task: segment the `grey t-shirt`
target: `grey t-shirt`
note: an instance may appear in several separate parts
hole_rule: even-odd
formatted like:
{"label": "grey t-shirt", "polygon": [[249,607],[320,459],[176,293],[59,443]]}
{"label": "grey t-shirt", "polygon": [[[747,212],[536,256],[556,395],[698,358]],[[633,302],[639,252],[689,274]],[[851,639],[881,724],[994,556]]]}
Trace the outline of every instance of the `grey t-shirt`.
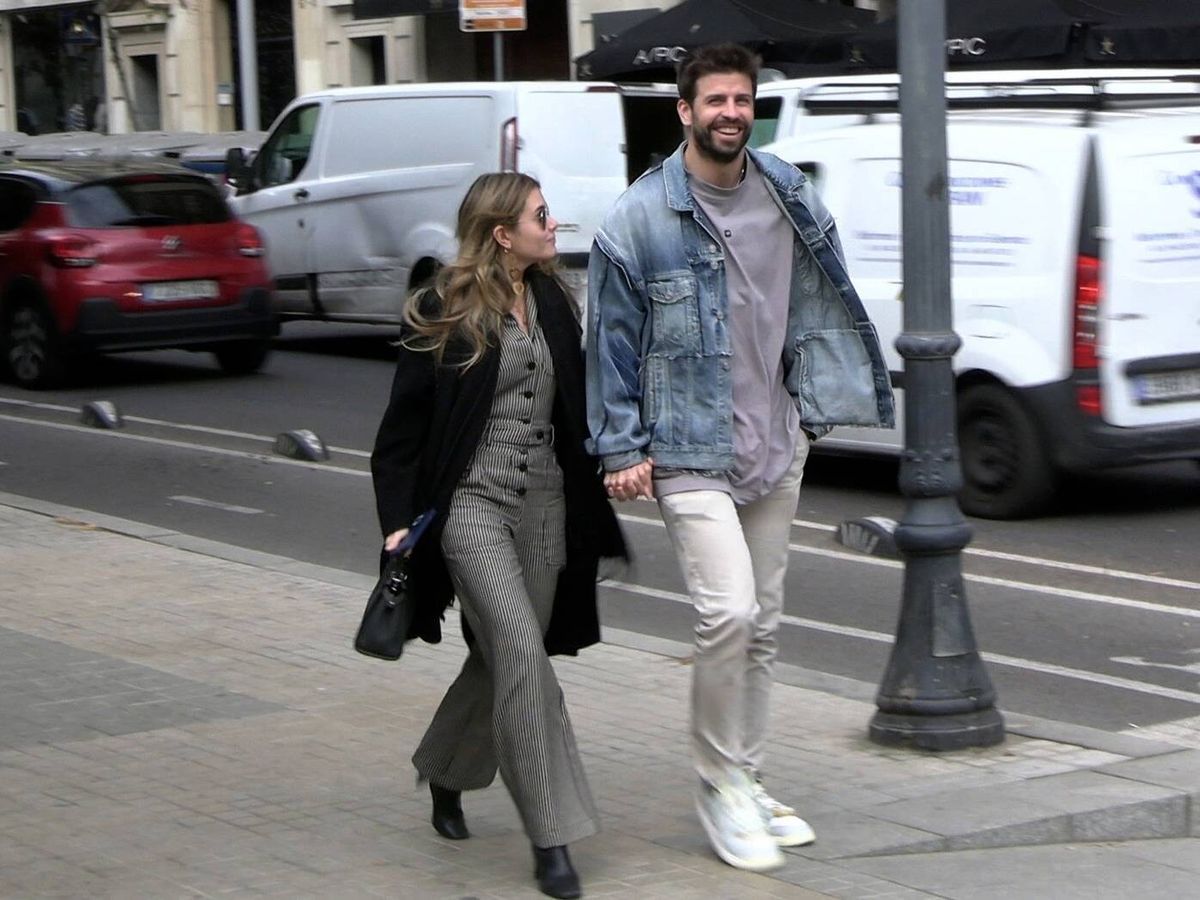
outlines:
{"label": "grey t-shirt", "polygon": [[675,469],[655,469],[655,489],[658,496],[685,490],[712,489],[728,491],[739,505],[758,499],[771,491],[794,462],[800,423],[794,402],[783,386],[782,353],[787,330],[794,232],[757,168],[748,162],[745,178],[734,188],[725,189],[707,183],[689,173],[688,184],[699,205],[713,223],[724,250],[732,360],[734,466],[728,474]]}

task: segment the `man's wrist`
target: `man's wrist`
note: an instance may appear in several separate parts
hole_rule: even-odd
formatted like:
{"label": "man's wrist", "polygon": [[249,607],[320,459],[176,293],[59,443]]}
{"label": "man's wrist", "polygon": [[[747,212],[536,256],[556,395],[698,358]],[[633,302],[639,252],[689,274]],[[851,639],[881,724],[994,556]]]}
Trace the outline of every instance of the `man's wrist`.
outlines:
{"label": "man's wrist", "polygon": [[605,472],[615,472],[630,468],[643,462],[648,458],[642,450],[634,450],[622,453],[605,455],[602,459],[602,464]]}

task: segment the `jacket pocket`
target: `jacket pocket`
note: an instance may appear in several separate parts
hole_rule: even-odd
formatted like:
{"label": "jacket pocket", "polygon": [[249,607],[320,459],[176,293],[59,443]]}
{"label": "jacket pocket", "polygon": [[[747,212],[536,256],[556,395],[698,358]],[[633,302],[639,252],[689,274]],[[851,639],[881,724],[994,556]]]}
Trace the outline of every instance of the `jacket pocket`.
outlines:
{"label": "jacket pocket", "polygon": [[649,349],[650,356],[674,357],[679,356],[697,356],[701,354],[701,332],[699,314],[698,286],[695,278],[690,275],[647,281],[647,292],[650,300],[653,332]]}
{"label": "jacket pocket", "polygon": [[860,334],[855,329],[828,329],[807,332],[795,338],[794,346],[796,359],[789,377],[789,387],[797,398],[802,423],[829,425],[879,425],[879,414],[872,363]]}

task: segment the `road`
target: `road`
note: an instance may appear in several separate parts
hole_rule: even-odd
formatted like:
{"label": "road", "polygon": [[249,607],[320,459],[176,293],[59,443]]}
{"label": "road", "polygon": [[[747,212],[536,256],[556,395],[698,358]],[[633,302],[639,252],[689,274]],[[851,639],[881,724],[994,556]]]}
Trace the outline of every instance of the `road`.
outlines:
{"label": "road", "polygon": [[[393,352],[383,329],[289,323],[263,373],[245,378],[223,378],[207,355],[172,351],[103,359],[76,386],[37,394],[0,384],[0,491],[48,500],[359,573],[373,571],[378,543],[368,465],[369,448],[387,395]],[[1058,509],[1045,519],[1016,523],[972,521],[975,537],[963,556],[974,629],[1005,709],[1114,731],[1200,716],[1200,525],[1200,467],[1182,463],[1089,477],[1070,484]],[[904,501],[895,493],[896,464],[814,456],[792,528],[792,558],[780,658],[808,668],[877,684],[885,665],[901,595],[903,571],[900,563],[848,550],[835,540],[838,523],[869,514],[900,518]],[[692,617],[655,505],[639,501],[618,508],[638,555],[602,591],[604,622],[615,627],[687,641]],[[276,434],[303,427],[317,432],[332,450],[327,462],[292,461],[271,452]],[[83,402],[112,400],[125,415],[125,428],[107,432],[82,425],[78,415]]]}

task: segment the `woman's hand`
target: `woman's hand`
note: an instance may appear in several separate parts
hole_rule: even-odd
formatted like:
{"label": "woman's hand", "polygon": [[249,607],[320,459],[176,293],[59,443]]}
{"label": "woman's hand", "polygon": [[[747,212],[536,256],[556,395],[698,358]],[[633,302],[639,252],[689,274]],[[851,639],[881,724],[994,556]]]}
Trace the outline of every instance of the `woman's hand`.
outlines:
{"label": "woman's hand", "polygon": [[402,528],[386,536],[384,543],[384,549],[389,552],[393,552],[400,543],[409,532],[409,528]]}
{"label": "woman's hand", "polygon": [[653,460],[648,458],[640,463],[625,469],[606,473],[603,479],[608,495],[620,501],[635,499],[639,497],[654,499],[652,478]]}

